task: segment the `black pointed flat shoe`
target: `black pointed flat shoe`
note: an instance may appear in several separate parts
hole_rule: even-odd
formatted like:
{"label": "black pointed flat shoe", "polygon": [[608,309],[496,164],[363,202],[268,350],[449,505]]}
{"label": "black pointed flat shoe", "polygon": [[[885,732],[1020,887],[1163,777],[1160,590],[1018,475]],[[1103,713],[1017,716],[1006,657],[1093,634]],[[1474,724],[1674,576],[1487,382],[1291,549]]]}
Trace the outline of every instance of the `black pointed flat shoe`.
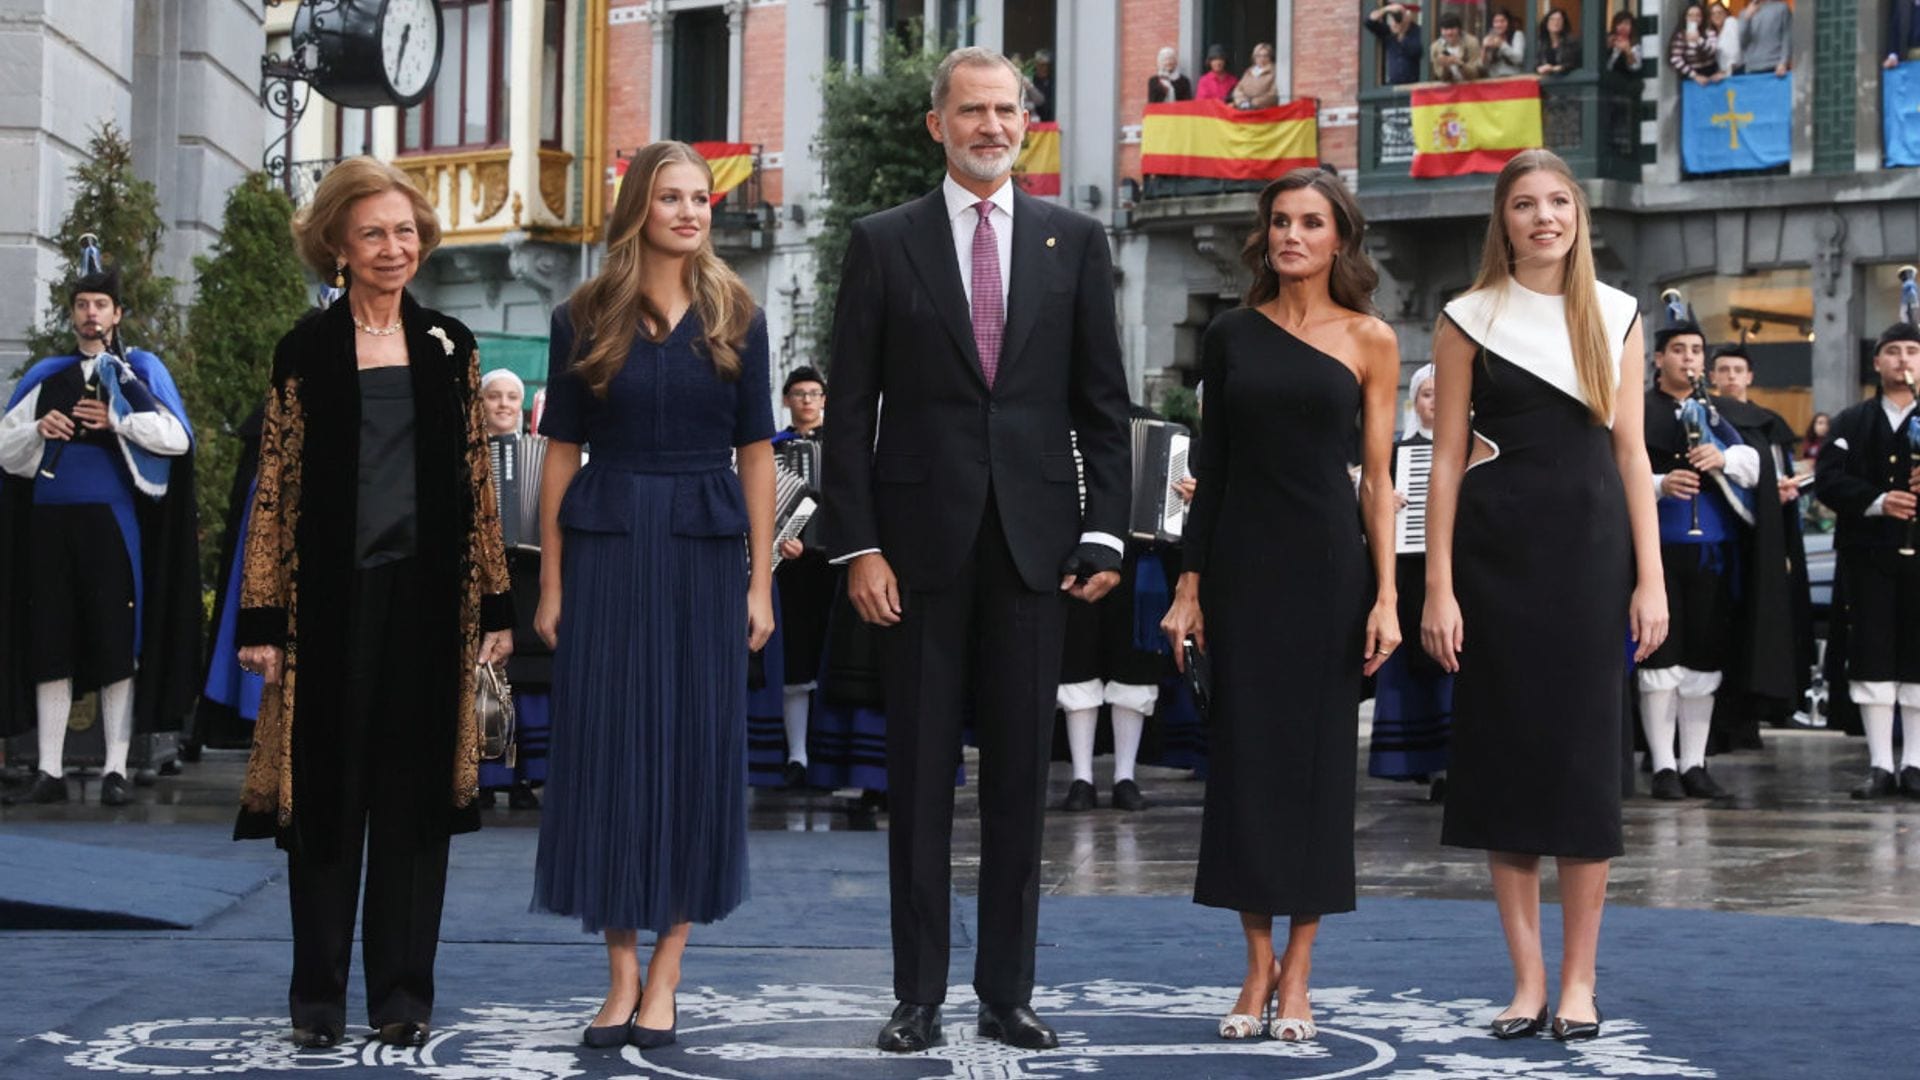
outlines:
{"label": "black pointed flat shoe", "polygon": [[1522,1016],[1494,1019],[1490,1025],[1491,1033],[1497,1038],[1503,1040],[1514,1040],[1534,1037],[1547,1028],[1549,1020],[1547,1007],[1543,1004],[1538,1015],[1533,1017]]}
{"label": "black pointed flat shoe", "polygon": [[1593,1002],[1595,1017],[1592,1021],[1573,1021],[1557,1016],[1553,1019],[1551,1032],[1553,1039],[1564,1042],[1594,1039],[1599,1036],[1603,1019],[1596,998]]}

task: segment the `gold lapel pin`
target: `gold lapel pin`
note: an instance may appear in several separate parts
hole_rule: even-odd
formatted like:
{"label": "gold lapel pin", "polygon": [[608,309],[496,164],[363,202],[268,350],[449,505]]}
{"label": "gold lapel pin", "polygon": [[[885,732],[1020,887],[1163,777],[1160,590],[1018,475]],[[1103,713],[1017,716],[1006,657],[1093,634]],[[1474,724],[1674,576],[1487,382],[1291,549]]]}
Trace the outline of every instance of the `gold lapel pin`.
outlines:
{"label": "gold lapel pin", "polygon": [[1056,238],[1049,236],[1045,242],[1047,247],[1051,248],[1056,245]]}

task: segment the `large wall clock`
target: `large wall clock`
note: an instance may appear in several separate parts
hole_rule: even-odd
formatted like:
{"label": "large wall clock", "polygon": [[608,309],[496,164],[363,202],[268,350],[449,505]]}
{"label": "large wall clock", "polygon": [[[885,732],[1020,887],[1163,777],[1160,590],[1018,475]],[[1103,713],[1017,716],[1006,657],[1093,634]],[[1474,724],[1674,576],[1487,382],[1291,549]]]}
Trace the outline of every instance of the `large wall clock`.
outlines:
{"label": "large wall clock", "polygon": [[305,0],[296,14],[292,39],[311,47],[312,84],[319,93],[342,106],[365,108],[387,106],[410,107],[421,102],[433,85],[442,58],[442,21],[438,0]]}

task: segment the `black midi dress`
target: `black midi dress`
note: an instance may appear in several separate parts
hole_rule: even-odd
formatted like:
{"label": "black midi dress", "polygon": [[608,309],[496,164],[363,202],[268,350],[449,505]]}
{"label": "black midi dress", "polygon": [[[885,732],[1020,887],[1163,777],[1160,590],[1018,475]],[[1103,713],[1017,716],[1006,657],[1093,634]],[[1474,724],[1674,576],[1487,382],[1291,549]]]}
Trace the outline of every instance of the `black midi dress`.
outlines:
{"label": "black midi dress", "polygon": [[[1462,481],[1453,540],[1453,576],[1464,631],[1454,692],[1450,768],[1442,835],[1443,844],[1521,854],[1607,859],[1622,853],[1621,800],[1622,712],[1634,562],[1625,496],[1608,426],[1594,422],[1575,377],[1562,297],[1537,294],[1510,282],[1504,289],[1470,293],[1447,305],[1446,316],[1477,348],[1472,370],[1473,432],[1494,455],[1469,467]],[[1602,285],[1599,300],[1617,376],[1621,349],[1638,315],[1633,297]]]}
{"label": "black midi dress", "polygon": [[1194,898],[1197,903],[1245,912],[1306,917],[1354,908],[1354,801],[1364,625],[1373,586],[1348,464],[1362,399],[1358,378],[1347,365],[1288,333],[1254,308],[1224,312],[1208,327],[1203,347],[1205,410],[1197,457],[1197,487],[1185,534],[1185,569],[1200,573],[1200,597],[1212,662],[1213,696],[1208,731],[1210,764]]}

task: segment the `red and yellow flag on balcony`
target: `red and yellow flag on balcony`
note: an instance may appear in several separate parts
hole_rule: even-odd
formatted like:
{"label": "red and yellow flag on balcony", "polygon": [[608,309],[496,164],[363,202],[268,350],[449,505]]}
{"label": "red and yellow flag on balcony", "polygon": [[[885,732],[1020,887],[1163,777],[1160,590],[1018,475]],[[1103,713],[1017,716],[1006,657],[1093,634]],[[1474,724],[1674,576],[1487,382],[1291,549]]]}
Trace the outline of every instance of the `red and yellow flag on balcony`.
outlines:
{"label": "red and yellow flag on balcony", "polygon": [[1218,101],[1198,100],[1147,105],[1142,123],[1142,174],[1234,180],[1263,180],[1277,178],[1294,168],[1318,165],[1317,99],[1303,98],[1268,109],[1240,110]]}
{"label": "red and yellow flag on balcony", "polygon": [[1436,84],[1411,90],[1411,122],[1415,151],[1410,171],[1412,177],[1425,178],[1499,172],[1512,157],[1525,150],[1543,146],[1542,115],[1539,80],[1532,78],[1514,78],[1452,85]]}
{"label": "red and yellow flag on balcony", "polygon": [[[754,166],[753,144],[739,143],[697,142],[689,145],[706,160],[713,174],[712,198],[717,201],[751,176]],[[626,176],[631,158],[618,156],[613,166],[614,180],[613,198],[616,199]]]}
{"label": "red and yellow flag on balcony", "polygon": [[751,176],[754,166],[754,148],[750,143],[696,142],[689,145],[707,161],[713,175],[712,196],[717,200],[741,184]]}
{"label": "red and yellow flag on balcony", "polygon": [[1016,181],[1027,194],[1039,196],[1058,196],[1061,192],[1061,157],[1060,148],[1061,132],[1057,122],[1036,122],[1029,126],[1022,148],[1016,160],[1014,175]]}

